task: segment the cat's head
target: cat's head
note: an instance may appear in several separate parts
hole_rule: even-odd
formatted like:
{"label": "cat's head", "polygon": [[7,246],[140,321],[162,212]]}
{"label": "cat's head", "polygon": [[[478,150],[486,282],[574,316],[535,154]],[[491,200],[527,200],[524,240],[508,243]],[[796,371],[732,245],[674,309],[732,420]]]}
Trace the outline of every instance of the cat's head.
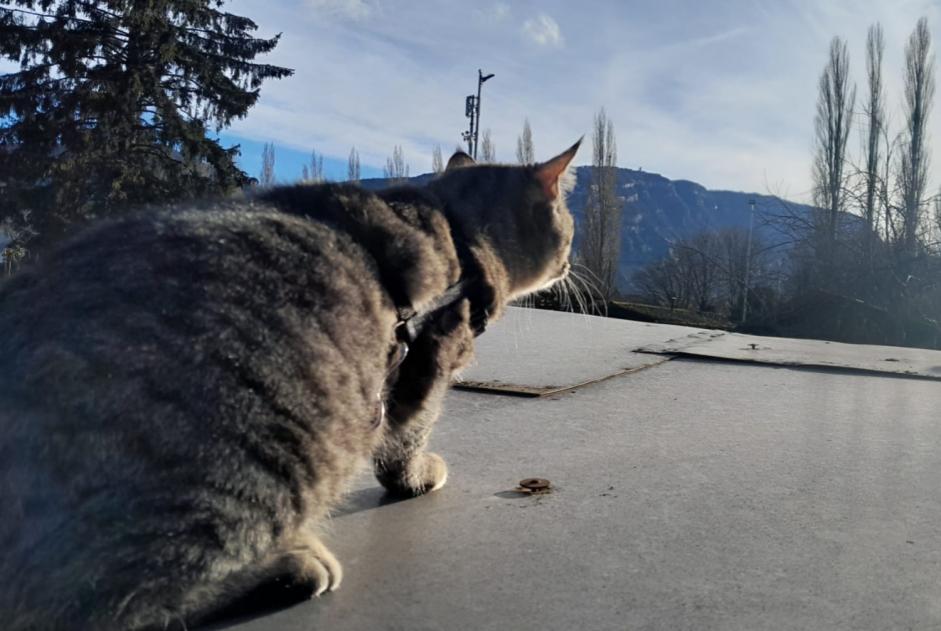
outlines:
{"label": "cat's head", "polygon": [[449,221],[458,225],[463,235],[471,244],[489,247],[499,259],[505,273],[507,300],[546,288],[566,276],[570,267],[569,259],[574,235],[574,221],[565,203],[565,196],[574,184],[574,174],[569,173],[569,167],[580,145],[580,140],[569,149],[544,163],[521,166],[477,164],[466,153],[458,152],[452,156],[444,173],[428,185],[444,203]]}

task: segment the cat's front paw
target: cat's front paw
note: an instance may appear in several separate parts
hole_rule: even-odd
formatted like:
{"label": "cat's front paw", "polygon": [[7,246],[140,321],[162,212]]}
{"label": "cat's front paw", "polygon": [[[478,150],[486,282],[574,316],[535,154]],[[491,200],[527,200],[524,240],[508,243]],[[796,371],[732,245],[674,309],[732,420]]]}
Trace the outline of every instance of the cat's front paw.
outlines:
{"label": "cat's front paw", "polygon": [[446,462],[440,455],[430,452],[423,452],[421,460],[422,471],[421,480],[421,493],[425,493],[438,490],[446,484],[448,475],[448,468]]}
{"label": "cat's front paw", "polygon": [[445,460],[437,454],[429,452],[423,452],[406,464],[402,466],[382,467],[377,469],[376,475],[381,484],[392,494],[408,497],[414,497],[437,490],[445,485],[448,475],[448,469]]}
{"label": "cat's front paw", "polygon": [[319,596],[326,591],[333,591],[339,588],[343,577],[342,566],[332,552],[322,543],[318,541],[309,550],[305,551],[308,575],[314,578],[316,586],[312,596]]}
{"label": "cat's front paw", "polygon": [[316,597],[326,592],[338,589],[343,577],[342,566],[331,551],[321,542],[313,537],[304,541],[283,556],[274,582],[284,590],[296,594],[298,599]]}

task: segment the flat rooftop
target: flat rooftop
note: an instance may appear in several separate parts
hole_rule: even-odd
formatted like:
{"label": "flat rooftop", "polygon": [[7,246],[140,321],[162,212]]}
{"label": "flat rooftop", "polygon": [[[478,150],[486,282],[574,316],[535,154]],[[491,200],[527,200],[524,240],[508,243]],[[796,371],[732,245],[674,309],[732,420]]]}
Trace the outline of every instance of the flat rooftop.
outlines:
{"label": "flat rooftop", "polygon": [[[450,462],[450,481],[441,491],[413,500],[390,502],[367,471],[359,478],[348,500],[329,522],[326,541],[345,567],[344,583],[338,592],[263,616],[218,627],[241,631],[515,629],[941,629],[941,352],[756,337],[533,310],[513,309],[478,341],[478,363],[464,374],[465,387],[452,390],[431,443]],[[523,478],[550,479],[552,492],[530,496],[513,490]]]}

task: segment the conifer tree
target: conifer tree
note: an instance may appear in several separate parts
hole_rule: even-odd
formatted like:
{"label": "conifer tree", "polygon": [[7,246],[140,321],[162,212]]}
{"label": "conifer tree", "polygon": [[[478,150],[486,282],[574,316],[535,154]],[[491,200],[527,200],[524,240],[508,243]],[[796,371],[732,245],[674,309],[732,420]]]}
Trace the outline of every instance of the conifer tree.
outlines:
{"label": "conifer tree", "polygon": [[246,183],[248,177],[235,164],[238,147],[224,147],[213,135],[247,113],[257,100],[264,79],[288,77],[293,70],[252,61],[275,47],[279,37],[255,38],[256,23],[223,10],[221,0],[152,0],[148,2],[76,0],[13,0],[0,7],[0,56],[19,63],[19,70],[0,76],[0,169],[5,185],[0,188],[0,211],[12,216],[28,208],[43,246],[67,234],[74,224],[98,216],[113,214],[130,207],[227,192]]}

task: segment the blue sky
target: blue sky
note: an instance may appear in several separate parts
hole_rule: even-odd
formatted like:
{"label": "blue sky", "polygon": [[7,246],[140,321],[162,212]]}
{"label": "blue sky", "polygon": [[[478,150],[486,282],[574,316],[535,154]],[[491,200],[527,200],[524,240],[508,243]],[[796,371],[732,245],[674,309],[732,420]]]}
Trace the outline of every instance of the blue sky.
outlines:
{"label": "blue sky", "polygon": [[[852,70],[863,92],[865,31],[876,19],[884,24],[887,44],[885,70],[894,131],[901,127],[901,72],[904,43],[920,15],[927,16],[937,38],[941,35],[938,3],[919,0],[879,1],[742,0],[738,2],[678,0],[639,2],[502,1],[234,0],[227,9],[254,18],[264,36],[282,32],[282,43],[265,60],[297,69],[294,78],[266,83],[259,104],[226,135],[244,145],[243,167],[257,175],[261,142],[276,143],[278,178],[295,179],[312,147],[327,155],[328,175],[345,178],[346,158],[352,145],[360,151],[364,174],[377,173],[396,144],[402,145],[413,174],[429,170],[433,145],[440,144],[448,154],[466,126],[463,98],[475,90],[477,68],[497,74],[484,88],[482,127],[491,128],[499,160],[512,161],[524,117],[532,123],[537,157],[550,157],[590,130],[593,114],[604,105],[616,126],[620,166],[656,171],[670,178],[695,180],[711,188],[776,192],[804,200],[808,192],[816,86],[832,35],[849,39]],[[933,113],[934,166],[940,166],[941,116]],[[587,164],[591,152],[583,149],[577,162]],[[860,137],[854,132],[851,148],[858,153]]]}

